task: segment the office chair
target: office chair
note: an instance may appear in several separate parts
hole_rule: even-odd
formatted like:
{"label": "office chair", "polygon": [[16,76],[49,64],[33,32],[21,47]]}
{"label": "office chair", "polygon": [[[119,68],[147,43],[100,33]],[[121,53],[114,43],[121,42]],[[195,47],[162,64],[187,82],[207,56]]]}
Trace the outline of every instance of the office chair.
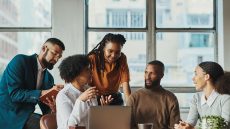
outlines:
{"label": "office chair", "polygon": [[57,129],[56,114],[45,114],[47,115],[43,115],[40,120],[40,129]]}

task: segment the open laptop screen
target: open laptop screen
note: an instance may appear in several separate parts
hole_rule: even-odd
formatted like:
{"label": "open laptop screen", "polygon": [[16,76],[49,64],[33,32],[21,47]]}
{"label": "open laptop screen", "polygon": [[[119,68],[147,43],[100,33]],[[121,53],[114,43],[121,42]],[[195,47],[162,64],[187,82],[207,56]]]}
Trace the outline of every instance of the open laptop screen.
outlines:
{"label": "open laptop screen", "polygon": [[89,120],[88,125],[89,123],[89,129],[130,129],[131,115],[131,107],[125,106],[91,106],[89,112]]}

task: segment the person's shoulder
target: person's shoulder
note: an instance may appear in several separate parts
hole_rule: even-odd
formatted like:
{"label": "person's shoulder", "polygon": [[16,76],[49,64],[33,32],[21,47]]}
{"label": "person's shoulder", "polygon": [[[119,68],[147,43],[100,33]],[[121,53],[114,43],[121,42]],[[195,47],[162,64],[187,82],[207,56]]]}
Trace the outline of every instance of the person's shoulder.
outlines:
{"label": "person's shoulder", "polygon": [[23,62],[27,62],[25,61],[29,59],[29,56],[27,55],[21,54],[17,54],[17,55],[13,57],[9,64],[9,65],[13,64],[12,65],[16,64],[20,64],[18,65],[23,64]]}
{"label": "person's shoulder", "polygon": [[169,97],[174,96],[176,95],[172,92],[162,87],[162,88],[164,92],[163,93],[167,96],[171,96]]}
{"label": "person's shoulder", "polygon": [[132,97],[143,96],[141,95],[146,94],[145,91],[146,93],[146,89],[145,88],[141,88],[131,94]]}
{"label": "person's shoulder", "polygon": [[69,84],[65,84],[63,89],[59,91],[57,95],[57,99],[64,99],[68,98],[68,95],[71,89],[70,88]]}
{"label": "person's shoulder", "polygon": [[228,94],[220,94],[220,97],[221,101],[226,102],[226,101],[230,101],[230,95]]}
{"label": "person's shoulder", "polygon": [[20,54],[16,54],[18,55],[14,56],[12,60],[20,60],[25,59],[29,57],[28,55]]}
{"label": "person's shoulder", "polygon": [[177,99],[176,95],[172,92],[163,88],[163,92],[164,91],[162,95],[173,101],[176,100],[177,100]]}
{"label": "person's shoulder", "polygon": [[21,54],[17,54],[15,57],[14,56],[12,60],[17,60],[15,61],[23,60],[27,60],[34,59],[36,56],[36,54],[30,55]]}

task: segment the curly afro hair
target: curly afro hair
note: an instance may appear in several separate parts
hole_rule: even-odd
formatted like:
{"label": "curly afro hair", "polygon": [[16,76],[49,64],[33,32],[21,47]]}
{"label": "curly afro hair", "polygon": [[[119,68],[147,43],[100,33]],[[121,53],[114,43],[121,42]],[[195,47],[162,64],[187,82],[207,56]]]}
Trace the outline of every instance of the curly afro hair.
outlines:
{"label": "curly afro hair", "polygon": [[88,57],[85,55],[77,54],[79,55],[73,55],[65,58],[61,63],[58,68],[59,68],[61,78],[67,83],[71,82],[81,73],[84,68],[89,66],[90,63]]}

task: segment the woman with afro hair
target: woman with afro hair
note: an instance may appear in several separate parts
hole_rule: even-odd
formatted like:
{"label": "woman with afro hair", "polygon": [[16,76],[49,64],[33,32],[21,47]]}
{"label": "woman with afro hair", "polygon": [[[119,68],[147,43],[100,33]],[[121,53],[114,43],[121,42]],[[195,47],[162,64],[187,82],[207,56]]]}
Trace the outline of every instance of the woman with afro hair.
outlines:
{"label": "woman with afro hair", "polygon": [[[98,104],[96,97],[98,92],[95,87],[90,87],[89,88],[88,83],[90,83],[92,79],[90,68],[90,63],[87,56],[83,55],[74,55],[66,58],[62,61],[59,67],[60,75],[61,77],[65,82],[66,83],[64,87],[58,94],[56,99],[56,103],[57,115],[56,113],[58,129],[66,129],[70,127],[83,126],[87,126],[88,118],[88,111],[91,105],[92,106],[97,106]],[[111,96],[107,96],[105,97],[101,96],[100,101],[101,105],[105,105],[110,103],[112,100]]]}

